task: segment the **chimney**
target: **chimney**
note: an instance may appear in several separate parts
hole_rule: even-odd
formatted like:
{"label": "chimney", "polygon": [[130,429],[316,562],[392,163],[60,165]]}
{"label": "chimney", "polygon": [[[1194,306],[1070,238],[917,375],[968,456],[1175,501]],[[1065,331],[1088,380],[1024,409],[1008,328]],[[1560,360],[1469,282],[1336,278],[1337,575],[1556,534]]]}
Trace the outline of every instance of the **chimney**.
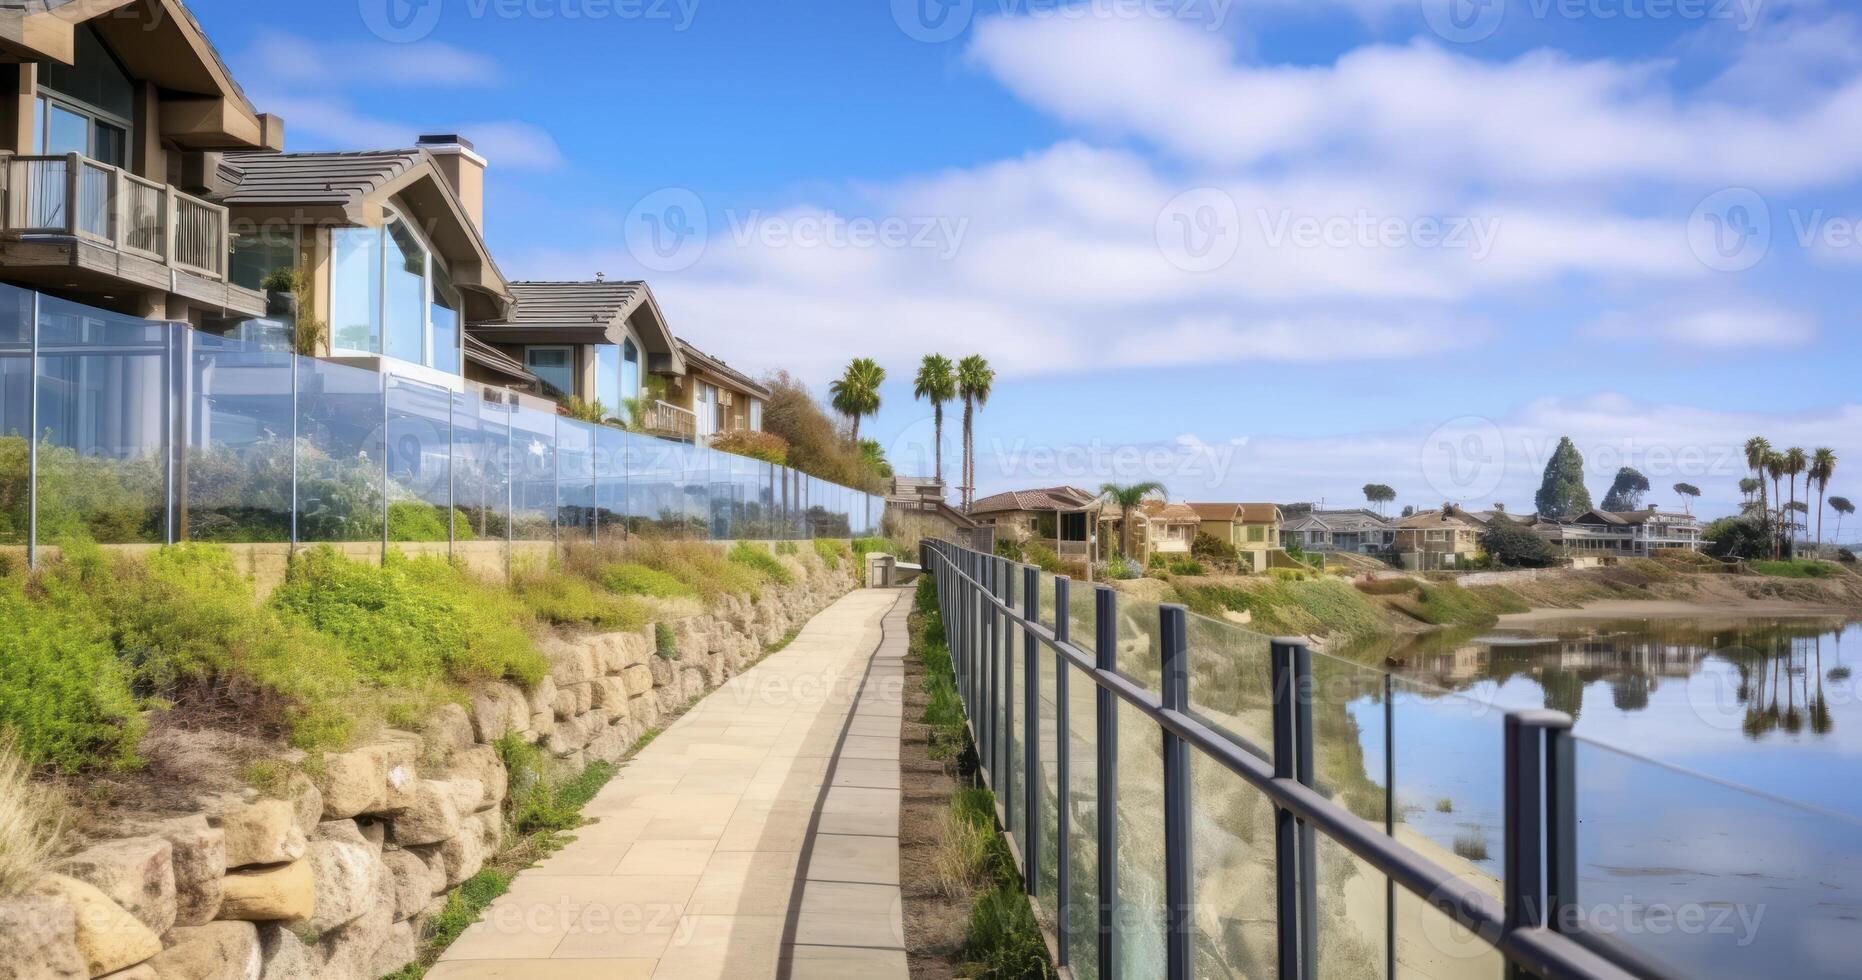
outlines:
{"label": "chimney", "polygon": [[455,191],[465,211],[476,229],[482,234],[484,230],[484,175],[488,164],[485,158],[476,153],[470,141],[456,134],[428,134],[419,137],[416,145],[433,155],[439,169]]}

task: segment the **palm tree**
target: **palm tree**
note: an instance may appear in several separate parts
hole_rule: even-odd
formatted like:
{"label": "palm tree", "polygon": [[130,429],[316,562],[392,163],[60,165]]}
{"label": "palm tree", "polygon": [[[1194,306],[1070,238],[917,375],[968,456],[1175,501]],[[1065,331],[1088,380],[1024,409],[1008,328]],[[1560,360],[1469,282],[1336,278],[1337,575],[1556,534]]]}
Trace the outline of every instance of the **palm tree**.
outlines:
{"label": "palm tree", "polygon": [[936,478],[941,484],[943,480],[942,467],[942,430],[944,422],[944,403],[955,400],[957,392],[957,382],[954,365],[948,358],[937,354],[929,354],[924,357],[915,380],[914,397],[920,400],[929,400],[934,408],[935,445],[934,450]]}
{"label": "palm tree", "polygon": [[1770,536],[1770,515],[1764,480],[1766,464],[1771,453],[1769,441],[1762,437],[1754,437],[1745,444],[1744,450],[1749,469],[1753,472],[1757,488],[1757,498],[1760,504],[1761,524]]}
{"label": "palm tree", "polygon": [[841,378],[829,384],[833,408],[850,418],[852,423],[851,444],[857,449],[860,443],[859,433],[862,417],[876,414],[881,406],[880,388],[886,377],[886,371],[871,358],[860,358],[852,361]]}
{"label": "palm tree", "polygon": [[1103,484],[1100,493],[1119,507],[1121,512],[1120,541],[1121,554],[1129,560],[1131,556],[1131,533],[1135,510],[1143,504],[1144,500],[1152,496],[1167,497],[1167,493],[1163,484],[1152,481],[1123,486],[1111,483]]}
{"label": "palm tree", "polygon": [[[1766,473],[1772,481],[1772,497],[1780,502],[1780,508],[1777,515],[1779,526],[1783,523],[1784,517],[1782,506],[1783,497],[1780,484],[1785,473],[1786,461],[1785,456],[1773,450],[1766,454],[1764,465]],[[1774,524],[1773,539],[1773,558],[1779,557],[1782,541],[1781,528]]]}
{"label": "palm tree", "polygon": [[1814,450],[1809,464],[1806,494],[1814,486],[1818,494],[1816,541],[1817,549],[1821,551],[1823,515],[1825,503],[1824,499],[1830,481],[1833,477],[1838,461],[1833,448],[1821,447]]}
{"label": "palm tree", "polygon": [[1853,514],[1855,509],[1850,500],[1844,496],[1830,497],[1828,503],[1830,508],[1838,513],[1839,519],[1835,537],[1837,546],[1841,544],[1841,529],[1844,517],[1849,514]]}
{"label": "palm tree", "polygon": [[961,360],[957,367],[958,392],[964,403],[963,434],[964,467],[962,499],[966,515],[974,502],[975,477],[974,444],[974,415],[977,408],[985,406],[993,390],[996,374],[981,355],[972,355]]}
{"label": "palm tree", "polygon": [[[1792,447],[1785,452],[1783,470],[1789,480],[1790,488],[1790,503],[1797,503],[1797,478],[1808,469],[1808,456],[1802,448]],[[1787,529],[1790,552],[1795,553],[1795,527]]]}

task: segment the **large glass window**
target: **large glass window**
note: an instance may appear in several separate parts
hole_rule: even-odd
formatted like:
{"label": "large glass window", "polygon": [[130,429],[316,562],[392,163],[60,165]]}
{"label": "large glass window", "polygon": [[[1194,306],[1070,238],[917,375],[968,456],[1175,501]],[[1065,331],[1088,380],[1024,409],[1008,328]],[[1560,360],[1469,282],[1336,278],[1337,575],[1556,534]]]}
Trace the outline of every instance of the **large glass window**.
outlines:
{"label": "large glass window", "polygon": [[461,373],[463,300],[445,269],[436,260],[433,264],[432,291],[433,295],[430,308],[432,356],[430,366],[450,374]]}
{"label": "large glass window", "polygon": [[[641,398],[642,385],[640,366],[640,353],[632,338],[623,340],[622,349],[622,364],[620,386],[622,400]],[[623,406],[615,405],[616,410],[620,411]]]}
{"label": "large glass window", "polygon": [[599,345],[595,347],[596,369],[596,383],[595,396],[606,414],[618,417],[623,413],[622,400],[622,351],[618,345]]}
{"label": "large glass window", "polygon": [[564,396],[575,395],[573,349],[569,347],[529,347],[526,351],[526,366],[557,394]]}
{"label": "large glass window", "polygon": [[749,419],[748,426],[751,431],[761,432],[763,427],[763,413],[764,403],[759,399],[751,399],[749,403]]}
{"label": "large glass window", "polygon": [[134,112],[134,83],[90,27],[83,27],[74,33],[74,65],[67,66],[51,61],[41,65],[38,86],[44,94],[36,101],[36,137],[42,154],[80,153],[112,166],[126,166],[131,118]]}
{"label": "large glass window", "polygon": [[332,231],[332,281],[331,316],[332,346],[338,352],[369,354],[378,353],[381,330],[382,260],[381,233],[378,228],[337,228]]}
{"label": "large glass window", "polygon": [[298,240],[295,227],[266,227],[253,232],[242,234],[233,240],[229,274],[234,284],[253,290],[261,290],[265,279],[275,271],[297,267]]}
{"label": "large glass window", "polygon": [[428,298],[426,277],[427,253],[413,233],[404,222],[396,220],[387,226],[384,295],[385,354],[411,363],[426,364]]}

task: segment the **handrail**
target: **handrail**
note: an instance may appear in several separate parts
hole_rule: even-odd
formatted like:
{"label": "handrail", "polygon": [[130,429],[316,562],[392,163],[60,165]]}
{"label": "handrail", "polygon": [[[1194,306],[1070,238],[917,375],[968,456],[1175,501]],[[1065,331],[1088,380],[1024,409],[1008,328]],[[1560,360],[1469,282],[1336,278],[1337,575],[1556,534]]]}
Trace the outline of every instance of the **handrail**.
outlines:
{"label": "handrail", "polygon": [[[1300,837],[1317,830],[1389,879],[1453,919],[1508,960],[1515,971],[1548,978],[1618,978],[1666,975],[1666,969],[1646,960],[1639,954],[1603,937],[1555,931],[1545,923],[1551,918],[1538,895],[1518,895],[1512,890],[1520,885],[1515,875],[1550,895],[1552,903],[1569,899],[1573,882],[1562,866],[1559,833],[1571,829],[1564,825],[1548,828],[1552,840],[1543,863],[1540,857],[1540,816],[1515,820],[1532,809],[1531,804],[1543,798],[1552,803],[1550,821],[1562,825],[1561,808],[1571,806],[1569,762],[1562,763],[1562,770],[1528,774],[1515,767],[1516,760],[1539,758],[1567,759],[1569,718],[1553,711],[1518,712],[1508,716],[1509,749],[1517,742],[1522,748],[1508,754],[1509,802],[1517,794],[1525,799],[1509,812],[1509,831],[1519,822],[1533,832],[1528,843],[1508,849],[1510,857],[1533,866],[1529,875],[1509,862],[1508,901],[1503,904],[1388,834],[1375,831],[1366,822],[1311,788],[1310,760],[1296,768],[1263,761],[1275,757],[1234,736],[1213,728],[1189,712],[1183,656],[1185,610],[1180,606],[1161,606],[1165,686],[1169,689],[1161,696],[1119,673],[1105,646],[1092,655],[1071,642],[1062,623],[1051,629],[1038,621],[1038,604],[1026,595],[1027,613],[1019,612],[982,578],[1001,578],[1009,564],[1005,559],[965,549],[946,541],[923,541],[921,562],[940,587],[940,602],[946,609],[945,627],[958,675],[958,688],[975,729],[985,778],[992,781],[1001,738],[993,731],[998,720],[995,707],[979,708],[973,702],[983,696],[999,705],[994,685],[1001,668],[992,660],[1001,654],[1016,656],[1012,639],[1017,633],[1026,638],[1030,663],[1037,646],[1053,651],[1067,666],[1084,674],[1102,692],[1130,706],[1158,726],[1167,744],[1176,739],[1230,770],[1268,798],[1292,828],[1297,825]],[[1277,736],[1284,720],[1288,742],[1299,740],[1294,701],[1311,698],[1310,668],[1303,642],[1274,641],[1277,679],[1274,689]],[[1189,803],[1187,781],[1171,778],[1172,762],[1168,749],[1165,756],[1166,778],[1165,850],[1167,866],[1174,867],[1187,858],[1187,841],[1175,840],[1173,834],[1186,832],[1187,821],[1172,820],[1171,812],[1182,814]],[[1313,967],[1299,947],[1312,948],[1313,921],[1307,920],[1297,929],[1282,932],[1281,977],[1305,976]],[[1172,872],[1171,943],[1188,943],[1184,923],[1178,921],[1179,901],[1185,909],[1193,903],[1194,881],[1184,881],[1184,870]],[[1103,633],[1116,603],[1116,591],[1104,585],[1096,586],[1096,632]],[[1189,960],[1173,948],[1169,974],[1172,980],[1189,976]],[[1298,663],[1305,670],[1297,684],[1280,682],[1282,660],[1291,672]],[[1029,713],[1023,745],[1035,745],[1039,720]],[[1308,731],[1301,748],[1310,759],[1310,708],[1299,712]],[[1056,597],[1068,595],[1072,580],[1056,577]],[[1281,918],[1301,916],[1298,906],[1282,902]],[[1059,841],[1061,866],[1067,866],[1069,841],[1063,837]],[[1101,729],[1104,733],[1109,709],[1103,698],[1099,709]],[[1005,623],[1008,637],[1002,635],[982,619]],[[1284,884],[1296,874],[1291,867],[1278,868]],[[1026,819],[1032,835],[1039,832],[1031,808]],[[1025,845],[1016,851],[1019,856],[1036,850]],[[1032,894],[1033,871],[1024,867]],[[1108,834],[1102,813],[1100,832],[1102,839]],[[1541,735],[1546,740],[1527,743],[1524,739]],[[1530,792],[1514,792],[1515,787],[1537,787]],[[1310,848],[1307,844],[1307,874],[1310,878]],[[1063,734],[1067,727],[1064,718],[1056,726]],[[1024,778],[1037,779],[1032,765]],[[1068,787],[1060,785],[1061,799],[1066,800]],[[977,676],[980,669],[989,670],[991,677]],[[1298,853],[1282,849],[1282,858]],[[1111,899],[1101,894],[1102,908]],[[964,563],[977,570],[975,574],[964,569]],[[992,661],[979,668],[979,658]],[[1063,932],[1063,962],[1067,945]],[[1109,761],[1101,758],[1102,773]],[[1543,745],[1541,756],[1532,755]],[[988,643],[989,651],[978,649]]]}

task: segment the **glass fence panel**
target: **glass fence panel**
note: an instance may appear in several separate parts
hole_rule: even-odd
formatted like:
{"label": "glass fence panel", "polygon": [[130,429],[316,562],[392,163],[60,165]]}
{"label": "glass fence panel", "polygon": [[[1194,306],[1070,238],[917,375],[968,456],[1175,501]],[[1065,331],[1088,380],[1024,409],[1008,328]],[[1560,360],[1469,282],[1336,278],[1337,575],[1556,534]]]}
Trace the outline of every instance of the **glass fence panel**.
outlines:
{"label": "glass fence panel", "polygon": [[[1388,797],[1383,740],[1387,707],[1383,672],[1314,652],[1311,656],[1314,787],[1363,821],[1375,832],[1384,832]],[[1319,926],[1318,971],[1321,976],[1353,977],[1379,974],[1385,965],[1390,903],[1389,880],[1333,840],[1320,836],[1315,852]],[[1375,741],[1364,738],[1367,727],[1379,733]]]}
{"label": "glass fence panel", "polygon": [[629,472],[629,526],[633,533],[664,536],[679,536],[683,529],[683,474],[676,444],[649,436],[630,440],[630,453],[633,463]]}
{"label": "glass fence panel", "polygon": [[619,540],[626,537],[628,529],[631,461],[637,457],[630,450],[634,436],[627,432],[610,426],[597,427],[593,470],[595,508],[595,536],[599,541]]}
{"label": "glass fence panel", "polygon": [[1143,685],[1149,691],[1159,693],[1161,680],[1160,603],[1136,599],[1120,594],[1117,604],[1117,650],[1116,665],[1119,672]]}
{"label": "glass fence panel", "polygon": [[1190,666],[1189,693],[1191,712],[1204,722],[1236,738],[1262,758],[1271,758],[1273,708],[1271,640],[1266,636],[1211,618],[1193,614],[1186,617],[1187,646]]}
{"label": "glass fence panel", "polygon": [[289,543],[292,539],[293,491],[293,389],[295,358],[289,352],[269,352],[249,343],[196,333],[192,338],[185,400],[187,451],[180,463],[176,486],[180,489],[178,540],[233,543]]}
{"label": "glass fence panel", "polygon": [[[386,444],[388,475],[388,530],[391,543],[450,544],[455,536],[468,541],[472,539],[471,528],[454,507],[452,409],[454,396],[449,390],[390,376],[387,380]],[[408,551],[433,551],[429,548]]]}
{"label": "glass fence panel", "polygon": [[33,367],[32,352],[34,330],[33,293],[0,285],[0,545],[23,546],[28,543],[30,520],[30,438],[34,435],[31,408]]}
{"label": "glass fence panel", "polygon": [[[1027,715],[1025,708],[1028,679],[1025,667],[1024,631],[1013,619],[1005,615],[1003,637],[1003,711],[1005,722],[1003,782],[1001,796],[1008,814],[1007,827],[1019,846],[1025,840],[1026,810],[1023,786],[1027,776],[1025,755]],[[1023,607],[1023,578],[1019,565],[1005,561],[1001,566],[1004,599],[1008,608],[1019,613]]]}
{"label": "glass fence panel", "polygon": [[1160,978],[1167,958],[1167,911],[1165,842],[1159,826],[1164,812],[1162,738],[1160,729],[1139,710],[1120,700],[1117,705],[1118,725],[1118,812],[1116,824],[1117,897],[1116,927],[1118,931],[1119,976],[1133,978]]}
{"label": "glass fence panel", "polygon": [[1190,755],[1193,841],[1191,845],[1194,907],[1192,919],[1195,977],[1248,979],[1276,976],[1278,968],[1276,893],[1276,812],[1265,796],[1221,764],[1192,749]]}
{"label": "glass fence panel", "polygon": [[1811,977],[1854,976],[1862,955],[1862,931],[1855,922],[1862,899],[1862,820],[1793,804],[1578,739],[1575,750],[1578,884],[1576,907],[1569,917],[1589,932],[1626,947],[1680,975]]}
{"label": "glass fence panel", "polygon": [[1075,977],[1092,980],[1100,976],[1098,953],[1098,846],[1097,687],[1089,674],[1064,664],[1068,679],[1067,697],[1070,768],[1067,793],[1070,823],[1070,878],[1065,913],[1070,926],[1070,964]]}
{"label": "glass fence panel", "polygon": [[[1370,696],[1348,705],[1369,759],[1381,757],[1389,744],[1394,775],[1395,836],[1400,842],[1498,899],[1501,893],[1504,828],[1504,711],[1494,705],[1395,677],[1391,702],[1385,707]],[[1420,963],[1438,962],[1442,956],[1427,929],[1418,937],[1417,928],[1444,924],[1444,920],[1406,915],[1399,895],[1398,951],[1400,972],[1405,972],[1404,951],[1415,951]],[[1387,709],[1391,736],[1387,743],[1381,726]],[[1414,972],[1421,966],[1413,966],[1408,975],[1441,975]]]}
{"label": "glass fence panel", "polygon": [[597,427],[568,419],[558,419],[556,437],[558,480],[559,543],[592,541],[596,520],[596,473],[595,448]]}
{"label": "glass fence panel", "polygon": [[124,316],[41,295],[38,316],[37,408],[38,466],[38,535],[41,545],[82,539],[104,544],[161,543],[167,539],[168,419],[170,380],[170,346],[178,328],[166,323]]}
{"label": "glass fence panel", "polygon": [[511,493],[509,409],[504,404],[487,400],[479,391],[470,390],[452,395],[452,477],[455,506],[460,514],[454,546],[455,557],[464,557],[474,570],[502,572],[507,558]]}
{"label": "glass fence panel", "polygon": [[679,451],[682,495],[679,504],[683,520],[678,533],[684,537],[705,538],[709,532],[709,466],[706,452],[702,449],[690,448]]}
{"label": "glass fence panel", "polygon": [[553,544],[559,517],[556,476],[556,438],[557,416],[518,405],[511,412],[512,470],[512,539],[514,543]]}
{"label": "glass fence panel", "polygon": [[328,361],[298,359],[298,456],[297,521],[299,541],[333,543],[380,542],[383,536],[384,424],[382,374]]}
{"label": "glass fence panel", "polygon": [[[1506,975],[1506,960],[1487,942],[1418,896],[1405,889],[1398,889],[1396,895],[1396,977],[1400,980],[1498,980]],[[1484,877],[1474,882],[1481,888],[1489,887]]]}

